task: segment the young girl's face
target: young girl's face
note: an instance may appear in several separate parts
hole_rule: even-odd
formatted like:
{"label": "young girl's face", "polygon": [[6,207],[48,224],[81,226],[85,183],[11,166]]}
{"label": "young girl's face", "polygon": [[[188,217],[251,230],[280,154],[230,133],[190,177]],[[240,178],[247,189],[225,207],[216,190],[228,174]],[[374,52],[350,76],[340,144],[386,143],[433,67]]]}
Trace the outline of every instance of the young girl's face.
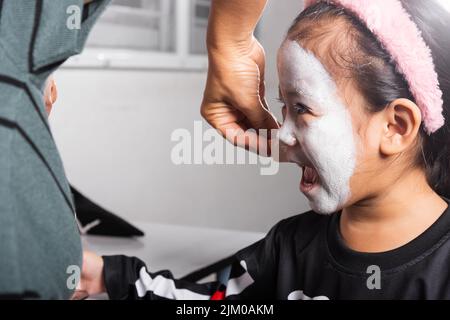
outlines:
{"label": "young girl's face", "polygon": [[349,86],[338,85],[319,58],[310,51],[304,48],[295,40],[286,39],[279,50],[278,67],[280,82],[280,97],[284,105],[284,123],[280,131],[280,139],[285,145],[286,155],[289,161],[296,163],[303,168],[303,175],[300,187],[301,191],[309,200],[312,209],[319,213],[330,214],[369,194],[375,188],[375,184],[366,184],[379,172],[376,164],[378,153],[376,135],[378,123],[375,116],[369,117],[363,110],[363,100],[358,94],[356,89]]}

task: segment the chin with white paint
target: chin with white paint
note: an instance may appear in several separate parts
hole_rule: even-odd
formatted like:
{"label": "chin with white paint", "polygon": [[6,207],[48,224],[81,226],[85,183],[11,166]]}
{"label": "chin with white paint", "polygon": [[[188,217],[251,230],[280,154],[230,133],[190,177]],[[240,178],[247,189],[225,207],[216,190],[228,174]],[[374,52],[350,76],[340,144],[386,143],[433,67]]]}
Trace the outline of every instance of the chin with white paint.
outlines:
{"label": "chin with white paint", "polygon": [[286,156],[289,161],[296,163],[304,170],[299,190],[308,198],[311,208],[316,212],[322,214],[331,214],[341,210],[351,196],[350,180],[354,173],[356,162],[356,153],[355,140],[350,113],[337,93],[337,85],[320,61],[310,52],[302,48],[296,41],[286,40],[278,52],[278,68],[280,80],[280,95],[286,107],[286,114],[284,123],[279,134],[280,139],[286,146]]}

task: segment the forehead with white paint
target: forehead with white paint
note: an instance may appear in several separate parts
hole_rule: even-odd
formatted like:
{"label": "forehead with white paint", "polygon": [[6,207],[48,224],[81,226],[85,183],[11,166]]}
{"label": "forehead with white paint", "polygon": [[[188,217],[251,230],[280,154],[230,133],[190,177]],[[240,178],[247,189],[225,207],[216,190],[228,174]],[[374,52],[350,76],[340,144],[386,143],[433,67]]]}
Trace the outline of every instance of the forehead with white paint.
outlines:
{"label": "forehead with white paint", "polygon": [[280,81],[280,87],[284,99],[288,99],[288,97],[296,95],[301,97],[304,103],[317,112],[327,112],[329,107],[326,102],[336,98],[337,90],[336,84],[323,65],[315,56],[314,54],[301,47],[296,41],[286,40],[281,47],[278,54],[278,69]]}

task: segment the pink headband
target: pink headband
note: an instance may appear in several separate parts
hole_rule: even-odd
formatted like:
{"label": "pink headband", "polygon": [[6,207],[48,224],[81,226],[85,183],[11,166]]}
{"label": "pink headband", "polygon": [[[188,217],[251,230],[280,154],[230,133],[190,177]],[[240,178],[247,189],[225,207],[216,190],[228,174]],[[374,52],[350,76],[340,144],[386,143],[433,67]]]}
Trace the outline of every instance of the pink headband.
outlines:
{"label": "pink headband", "polygon": [[[397,65],[398,72],[402,73],[409,85],[410,90],[416,101],[421,111],[425,128],[428,134],[434,133],[444,125],[445,121],[443,114],[443,94],[440,89],[438,77],[430,49],[425,42],[419,29],[402,5],[399,0],[329,0],[327,1],[344,8],[354,13],[378,39],[386,50],[390,53]],[[306,8],[322,0],[305,0],[305,8]]]}

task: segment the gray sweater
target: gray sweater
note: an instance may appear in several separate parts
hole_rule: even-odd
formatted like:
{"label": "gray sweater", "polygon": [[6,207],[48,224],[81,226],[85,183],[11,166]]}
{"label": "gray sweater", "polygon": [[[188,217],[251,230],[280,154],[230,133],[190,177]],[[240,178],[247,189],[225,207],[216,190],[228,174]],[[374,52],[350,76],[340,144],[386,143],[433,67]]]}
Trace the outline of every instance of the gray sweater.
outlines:
{"label": "gray sweater", "polygon": [[[81,52],[91,28],[109,0],[97,0],[85,7],[82,0],[0,0],[0,258],[0,297],[23,297],[49,299],[66,299],[72,295],[74,270],[81,265],[82,258],[81,243],[75,220],[75,213],[71,194],[62,163],[47,122],[43,100],[43,90],[47,77],[70,56]],[[81,28],[69,28],[67,23],[74,11],[67,10],[73,4],[81,10]]]}

